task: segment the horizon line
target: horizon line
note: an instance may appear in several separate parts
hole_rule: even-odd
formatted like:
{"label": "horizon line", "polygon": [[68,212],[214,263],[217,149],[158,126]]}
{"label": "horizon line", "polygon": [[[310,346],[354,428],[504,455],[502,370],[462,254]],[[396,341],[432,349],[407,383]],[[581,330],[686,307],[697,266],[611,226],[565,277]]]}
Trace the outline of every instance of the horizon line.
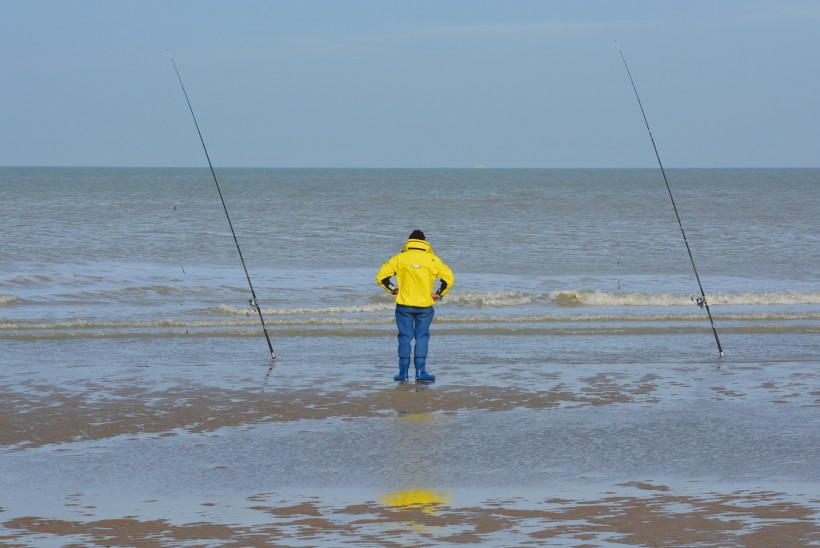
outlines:
{"label": "horizon line", "polygon": [[[476,166],[366,166],[215,166],[214,169],[271,169],[294,170],[401,170],[463,170],[467,171],[498,170],[632,170],[658,170],[657,166],[580,167],[538,166],[489,166],[480,165]],[[49,164],[47,165],[0,165],[0,169],[43,168],[78,169],[209,169],[208,166],[198,165],[149,165],[71,165]],[[673,166],[665,166],[666,169],[712,169],[716,170],[725,169],[730,170],[781,169],[820,169],[820,166]]]}

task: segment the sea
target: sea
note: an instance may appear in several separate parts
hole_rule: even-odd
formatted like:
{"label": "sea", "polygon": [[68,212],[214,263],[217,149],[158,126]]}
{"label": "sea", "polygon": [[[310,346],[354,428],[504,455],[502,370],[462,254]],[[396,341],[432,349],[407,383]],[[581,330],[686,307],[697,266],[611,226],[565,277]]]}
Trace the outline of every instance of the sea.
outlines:
{"label": "sea", "polygon": [[[111,545],[247,546],[430,545],[593,545],[820,545],[820,436],[820,169],[666,169],[666,182],[659,169],[315,169],[0,167],[0,542],[18,546]],[[377,285],[375,274],[417,228],[422,230],[436,253],[456,274],[451,292],[437,305],[427,363],[435,384],[393,383],[397,362],[393,298]]]}
{"label": "sea", "polygon": [[[814,362],[820,357],[820,169],[672,169],[666,171],[674,203],[657,169],[217,169],[217,185],[208,169],[0,168],[0,214],[4,235],[0,255],[0,335],[7,364],[30,361],[43,346],[127,342],[149,348],[160,338],[171,354],[184,354],[190,338],[211,349],[239,339],[244,353],[268,355],[260,318],[250,306],[251,283],[275,350],[294,338],[325,336],[338,356],[360,356],[363,336],[385,341],[366,358],[394,362],[392,299],[374,283],[379,265],[399,250],[412,230],[422,228],[434,250],[455,272],[456,284],[437,310],[431,361],[453,341],[469,338],[470,361],[489,366],[502,354],[533,353],[546,362],[644,361],[649,353],[659,362],[718,359],[718,341],[727,362]],[[292,351],[277,352],[284,361],[299,357]],[[703,294],[710,309],[697,306]]]}

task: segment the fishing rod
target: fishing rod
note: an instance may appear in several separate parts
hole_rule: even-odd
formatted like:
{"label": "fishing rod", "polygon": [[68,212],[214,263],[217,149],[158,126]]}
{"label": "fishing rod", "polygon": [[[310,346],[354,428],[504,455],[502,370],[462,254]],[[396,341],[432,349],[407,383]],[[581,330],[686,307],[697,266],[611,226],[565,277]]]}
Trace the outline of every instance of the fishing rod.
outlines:
{"label": "fishing rod", "polygon": [[708,316],[720,356],[723,357],[724,353],[718,335],[709,306],[694,260],[670,186],[651,130],[635,84],[624,55],[620,47],[616,42],[619,52],[624,64],[636,97],[662,174],[680,229],[700,291],[701,295],[696,301],[700,308],[705,308]]}
{"label": "fishing rod", "polygon": [[251,293],[252,297],[249,301],[251,308],[255,310],[258,314],[267,343],[271,355],[271,359],[275,361],[276,357],[256,295],[240,246],[229,215],[227,207],[212,164],[201,132],[189,98],[176,64],[169,51],[168,53],[177,76],[190,111],[198,134],[217,190],[239,255]]}

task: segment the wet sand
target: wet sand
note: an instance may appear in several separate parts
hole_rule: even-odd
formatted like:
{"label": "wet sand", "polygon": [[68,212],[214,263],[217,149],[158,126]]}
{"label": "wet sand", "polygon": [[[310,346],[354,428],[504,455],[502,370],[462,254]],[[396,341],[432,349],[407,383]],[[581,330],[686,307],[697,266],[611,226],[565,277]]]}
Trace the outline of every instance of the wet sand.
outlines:
{"label": "wet sand", "polygon": [[173,431],[204,432],[250,424],[336,418],[363,418],[396,414],[449,413],[471,410],[492,411],[509,411],[517,408],[548,409],[564,405],[604,405],[633,402],[652,392],[654,376],[649,375],[636,385],[619,386],[614,379],[600,375],[586,380],[586,385],[576,393],[562,385],[543,391],[530,391],[509,387],[477,387],[407,384],[382,386],[371,392],[356,395],[347,390],[318,393],[314,390],[306,389],[275,393],[206,387],[151,391],[128,387],[113,391],[105,398],[88,399],[94,387],[88,386],[88,392],[77,394],[55,388],[44,394],[16,393],[4,394],[0,409],[6,425],[0,437],[2,445],[21,449],[65,442],[98,440],[126,434],[176,435]]}
{"label": "wet sand", "polygon": [[238,374],[227,368],[210,368],[193,383],[184,370],[166,373],[103,369],[103,374],[74,375],[72,382],[48,382],[46,372],[19,371],[0,386],[0,466],[4,486],[0,500],[0,544],[11,546],[406,546],[476,545],[497,546],[820,546],[820,443],[817,435],[820,388],[817,369],[807,364],[665,364],[504,366],[505,374],[491,385],[476,383],[469,364],[449,366],[434,385],[395,384],[387,380],[392,370],[369,363],[350,367],[351,372],[388,377],[365,383],[344,375],[319,384],[310,372],[286,362],[267,372],[262,368]]}
{"label": "wet sand", "polygon": [[64,520],[24,517],[6,521],[3,526],[12,533],[1,538],[8,546],[27,545],[25,539],[47,539],[68,545],[129,546],[179,545],[214,546],[314,546],[318,545],[421,546],[461,545],[538,546],[551,545],[584,546],[621,545],[654,546],[808,546],[819,542],[814,509],[784,500],[780,494],[768,492],[717,494],[705,497],[668,494],[669,486],[632,483],[613,486],[621,494],[590,500],[552,498],[528,503],[526,509],[517,508],[521,499],[491,499],[474,506],[460,507],[431,503],[390,506],[374,501],[335,506],[312,501],[288,505],[286,500],[272,507],[249,498],[247,507],[269,523],[251,526],[202,522],[175,523],[171,520],[142,520],[131,517],[115,519]]}

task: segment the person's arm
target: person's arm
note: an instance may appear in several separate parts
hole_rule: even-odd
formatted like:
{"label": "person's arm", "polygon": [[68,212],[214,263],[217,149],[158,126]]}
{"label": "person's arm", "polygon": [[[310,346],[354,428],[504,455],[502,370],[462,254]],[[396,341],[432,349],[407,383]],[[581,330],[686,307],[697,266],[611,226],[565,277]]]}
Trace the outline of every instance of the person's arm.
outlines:
{"label": "person's arm", "polygon": [[437,291],[433,295],[434,300],[438,300],[444,297],[450,290],[454,282],[454,275],[451,269],[446,264],[442,263],[436,276],[440,279],[440,285]]}
{"label": "person's arm", "polygon": [[381,281],[381,285],[389,292],[394,295],[398,295],[398,288],[393,285],[391,281],[392,276],[388,276]]}
{"label": "person's arm", "polygon": [[391,283],[391,278],[396,274],[396,270],[392,263],[394,259],[392,259],[383,264],[376,276],[377,284],[388,292],[394,295],[398,294],[398,288]]}

